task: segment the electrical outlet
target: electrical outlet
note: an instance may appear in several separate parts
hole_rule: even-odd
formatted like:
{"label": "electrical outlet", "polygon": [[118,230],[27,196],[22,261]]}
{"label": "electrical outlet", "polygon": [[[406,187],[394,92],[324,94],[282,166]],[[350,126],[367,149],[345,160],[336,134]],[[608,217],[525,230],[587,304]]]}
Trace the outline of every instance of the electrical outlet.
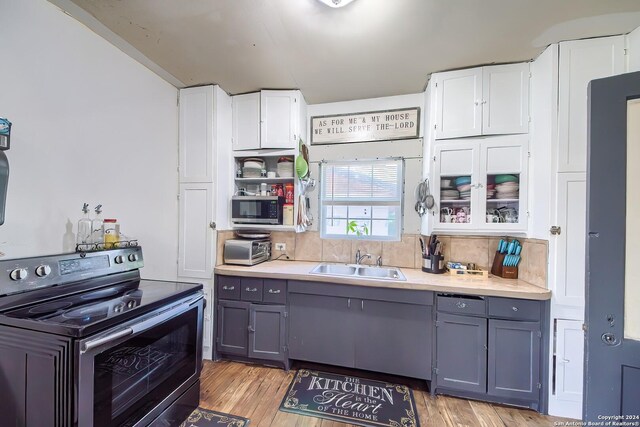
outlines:
{"label": "electrical outlet", "polygon": [[282,251],[286,251],[286,244],[284,243],[275,243],[275,250]]}

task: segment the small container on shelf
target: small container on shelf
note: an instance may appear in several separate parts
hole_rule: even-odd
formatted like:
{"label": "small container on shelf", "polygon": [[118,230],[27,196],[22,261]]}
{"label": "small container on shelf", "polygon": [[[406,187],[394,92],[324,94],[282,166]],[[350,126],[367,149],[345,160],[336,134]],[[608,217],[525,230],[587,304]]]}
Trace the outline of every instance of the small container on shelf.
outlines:
{"label": "small container on shelf", "polygon": [[95,208],[95,212],[96,216],[94,218],[91,222],[91,235],[88,242],[99,244],[104,242],[103,235],[103,221],[101,216],[102,210],[102,205],[98,204]]}
{"label": "small container on shelf", "polygon": [[92,222],[89,218],[89,213],[88,204],[84,202],[83,206],[82,211],[84,215],[78,222],[77,238],[76,243],[79,244],[85,244],[90,242],[90,240],[92,229]]}
{"label": "small container on shelf", "polygon": [[293,204],[285,204],[283,207],[283,225],[288,226],[292,226],[294,223],[294,208]]}
{"label": "small container on shelf", "polygon": [[105,219],[103,223],[103,227],[104,243],[105,249],[111,249],[116,247],[120,239],[120,225],[117,221],[117,219]]}
{"label": "small container on shelf", "polygon": [[284,187],[284,191],[285,203],[288,204],[293,204],[294,202],[294,187],[293,183],[286,183]]}

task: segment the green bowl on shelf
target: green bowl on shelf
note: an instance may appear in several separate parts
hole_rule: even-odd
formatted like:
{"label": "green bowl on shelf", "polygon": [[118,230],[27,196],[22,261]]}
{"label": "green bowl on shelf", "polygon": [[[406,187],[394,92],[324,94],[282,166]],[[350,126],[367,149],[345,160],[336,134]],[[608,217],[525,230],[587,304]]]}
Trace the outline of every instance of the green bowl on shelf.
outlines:
{"label": "green bowl on shelf", "polygon": [[508,182],[518,182],[519,180],[517,176],[513,175],[510,175],[505,174],[501,175],[496,175],[495,178],[495,182],[496,184],[500,184]]}

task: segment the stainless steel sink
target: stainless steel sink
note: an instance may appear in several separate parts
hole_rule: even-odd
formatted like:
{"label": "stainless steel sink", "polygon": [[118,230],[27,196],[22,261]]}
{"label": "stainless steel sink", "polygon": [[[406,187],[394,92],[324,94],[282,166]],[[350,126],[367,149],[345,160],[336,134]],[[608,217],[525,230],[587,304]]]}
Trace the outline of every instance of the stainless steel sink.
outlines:
{"label": "stainless steel sink", "polygon": [[316,274],[332,275],[345,276],[351,276],[355,275],[357,271],[357,267],[355,266],[339,264],[327,264],[323,263],[314,268],[311,273]]}
{"label": "stainless steel sink", "polygon": [[406,277],[402,273],[399,268],[393,267],[374,267],[351,264],[337,264],[321,263],[313,269],[310,273],[319,275],[348,277],[364,279],[372,279],[393,280],[406,281]]}
{"label": "stainless steel sink", "polygon": [[357,275],[363,277],[380,279],[397,280],[406,280],[405,276],[402,273],[399,268],[391,267],[359,267]]}

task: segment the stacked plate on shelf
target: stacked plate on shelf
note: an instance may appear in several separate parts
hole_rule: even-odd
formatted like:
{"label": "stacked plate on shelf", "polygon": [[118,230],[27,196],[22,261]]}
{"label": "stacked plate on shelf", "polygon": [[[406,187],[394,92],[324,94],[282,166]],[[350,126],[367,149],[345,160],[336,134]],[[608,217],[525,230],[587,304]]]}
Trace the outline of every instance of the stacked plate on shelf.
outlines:
{"label": "stacked plate on shelf", "polygon": [[519,199],[519,180],[517,176],[513,175],[496,175],[495,180],[496,183],[495,188],[496,193],[495,196],[496,199]]}
{"label": "stacked plate on shelf", "polygon": [[469,200],[471,197],[471,176],[462,176],[455,179],[455,183],[456,187],[460,194],[460,200]]}
{"label": "stacked plate on shelf", "polygon": [[460,193],[458,190],[452,189],[443,189],[445,190],[441,190],[441,200],[445,201],[449,200],[459,200],[460,198]]}
{"label": "stacked plate on shelf", "polygon": [[245,178],[257,178],[261,177],[261,172],[265,166],[264,160],[261,158],[247,158],[243,160],[242,175]]}
{"label": "stacked plate on shelf", "polygon": [[454,178],[441,178],[441,201],[459,200],[459,195],[460,197],[459,191],[455,189]]}
{"label": "stacked plate on shelf", "polygon": [[487,199],[491,199],[495,198],[496,191],[495,187],[497,186],[494,184],[487,184]]}

